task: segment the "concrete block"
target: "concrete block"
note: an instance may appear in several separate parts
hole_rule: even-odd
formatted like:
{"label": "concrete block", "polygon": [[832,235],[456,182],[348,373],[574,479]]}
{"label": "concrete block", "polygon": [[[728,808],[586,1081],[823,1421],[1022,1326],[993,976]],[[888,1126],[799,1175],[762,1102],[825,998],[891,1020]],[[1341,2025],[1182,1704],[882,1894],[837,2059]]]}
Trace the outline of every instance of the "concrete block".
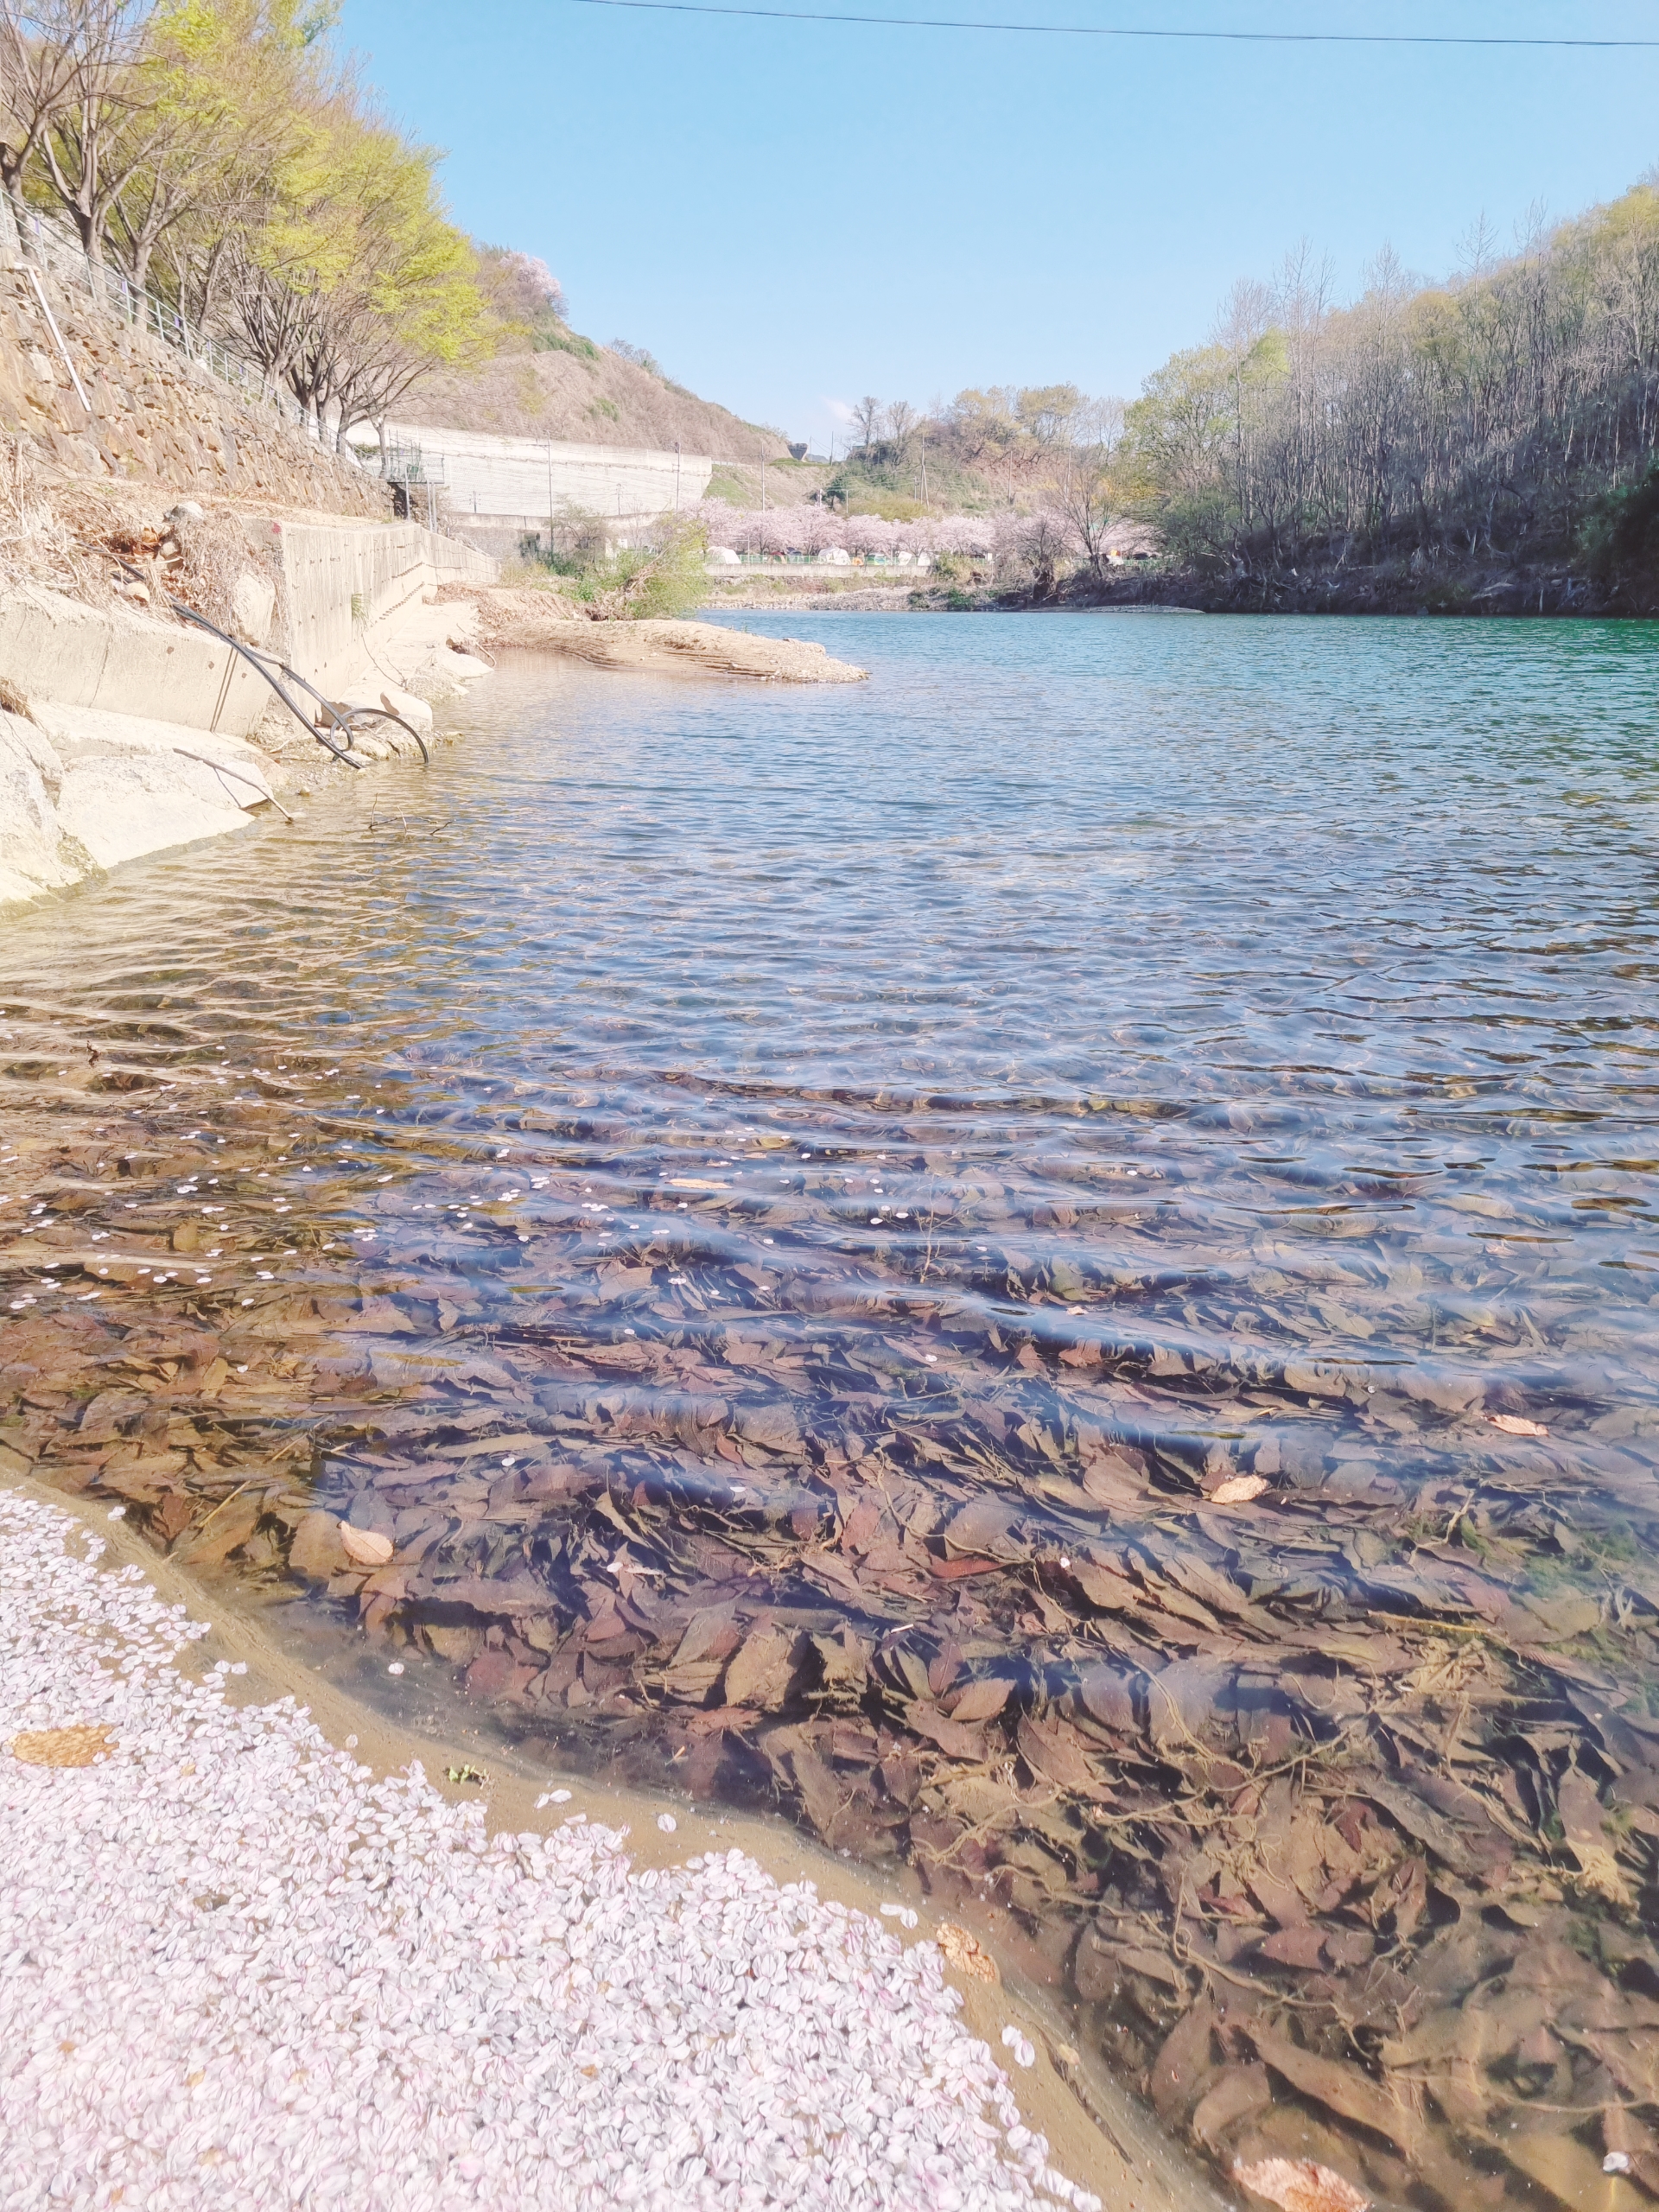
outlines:
{"label": "concrete block", "polygon": [[207,772],[175,755],[152,753],[98,757],[66,768],[56,809],[60,832],[79,843],[97,865],[106,869],[136,858],[189,843],[245,826],[248,817],[241,809],[222,796],[210,799],[194,779]]}
{"label": "concrete block", "polygon": [[[423,595],[397,610],[367,635],[372,668],[394,675],[402,690],[423,701],[452,700],[462,695],[470,684],[490,672],[488,664],[456,646],[476,633],[477,608],[464,603],[431,605]],[[360,697],[363,677],[355,676],[348,696]]]}
{"label": "concrete block", "polygon": [[64,768],[49,742],[22,717],[0,713],[0,906],[25,902],[74,882],[84,871],[84,859],[71,848],[66,855],[55,807]]}
{"label": "concrete block", "polygon": [[34,707],[38,724],[50,737],[66,769],[97,760],[154,756],[178,761],[182,785],[211,804],[231,804],[244,809],[257,806],[272,798],[268,761],[262,753],[242,740],[172,722],[42,700]]}
{"label": "concrete block", "polygon": [[[273,729],[277,753],[308,742],[298,725],[272,724],[273,694],[257,671],[217,639],[121,605],[90,607],[36,586],[0,592],[0,674],[29,701],[35,721],[0,715],[0,904],[33,899],[91,873],[245,826],[248,810],[270,798],[276,761],[245,739],[251,728]],[[468,548],[413,525],[270,524],[281,555],[291,632],[280,649],[302,675],[341,702],[391,707],[424,735],[434,722],[423,690],[450,696],[486,666],[448,641],[466,642],[467,609],[424,606],[424,594],[438,582],[493,582],[497,564]],[[278,599],[269,580],[251,569],[238,594],[237,619],[252,639],[271,626]],[[405,734],[382,724],[364,732],[365,757],[414,749]]]}
{"label": "concrete block", "polygon": [[263,679],[226,646],[203,632],[173,626],[119,605],[95,609],[39,587],[22,585],[0,594],[0,674],[32,702],[48,698],[124,714],[181,721],[201,729],[242,734],[254,724],[270,694]]}
{"label": "concrete block", "polygon": [[265,646],[270,638],[276,602],[276,588],[272,579],[250,569],[239,575],[232,590],[233,631],[244,642],[255,646]]}
{"label": "concrete block", "polygon": [[[343,705],[379,706],[387,703],[423,736],[429,734],[434,721],[433,709],[427,701],[388,681],[379,669],[372,668],[360,671],[340,689],[339,702]],[[382,734],[378,725],[370,724],[367,734]]]}

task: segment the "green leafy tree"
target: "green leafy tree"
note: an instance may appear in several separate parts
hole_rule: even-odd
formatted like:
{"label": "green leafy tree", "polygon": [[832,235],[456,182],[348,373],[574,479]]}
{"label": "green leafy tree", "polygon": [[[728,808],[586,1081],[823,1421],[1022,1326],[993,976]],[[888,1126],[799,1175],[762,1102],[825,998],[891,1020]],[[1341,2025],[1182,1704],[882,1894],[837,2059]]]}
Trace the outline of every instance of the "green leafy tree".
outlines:
{"label": "green leafy tree", "polygon": [[246,238],[236,289],[244,339],[319,423],[332,414],[340,440],[357,420],[380,420],[427,372],[486,358],[495,337],[471,243],[447,218],[437,196],[435,155],[362,113],[354,99],[342,94],[304,124],[277,167],[270,206]]}
{"label": "green leafy tree", "polygon": [[706,569],[708,541],[704,527],[681,518],[664,518],[648,543],[621,548],[582,569],[567,588],[594,620],[667,619],[683,616],[702,604],[709,592]]}
{"label": "green leafy tree", "polygon": [[111,200],[107,232],[117,257],[139,287],[146,285],[156,251],[182,230],[185,243],[218,241],[221,252],[234,226],[226,219],[232,208],[257,206],[261,185],[293,138],[296,116],[321,87],[315,47],[332,16],[293,0],[162,0],[149,20],[144,51],[132,71],[132,96],[114,136],[122,175]]}

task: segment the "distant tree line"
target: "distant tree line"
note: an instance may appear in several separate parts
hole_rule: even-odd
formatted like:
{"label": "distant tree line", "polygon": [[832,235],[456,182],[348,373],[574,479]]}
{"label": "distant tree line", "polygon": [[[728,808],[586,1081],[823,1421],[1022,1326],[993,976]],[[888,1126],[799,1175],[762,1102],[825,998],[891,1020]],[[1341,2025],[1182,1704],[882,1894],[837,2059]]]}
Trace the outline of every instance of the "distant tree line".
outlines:
{"label": "distant tree line", "polygon": [[1090,398],[1071,384],[1041,386],[970,388],[923,411],[904,400],[885,402],[868,395],[850,411],[856,436],[849,444],[849,461],[867,477],[907,483],[919,491],[924,468],[931,480],[954,471],[979,479],[976,489],[983,505],[1010,505],[1049,484],[1071,454],[1115,441],[1122,425],[1122,402]]}
{"label": "distant tree line", "polygon": [[[824,496],[834,505],[874,509],[894,524],[913,524],[920,535],[903,541],[905,550],[994,554],[999,582],[1046,598],[1064,575],[1082,567],[1099,580],[1109,563],[1109,537],[1126,516],[1118,464],[1126,422],[1123,402],[1088,397],[1072,384],[972,387],[924,412],[906,404],[866,397],[851,413],[859,437]],[[942,523],[957,535],[936,539],[926,531]]]}
{"label": "distant tree line", "polygon": [[340,440],[357,422],[381,422],[424,372],[464,366],[498,348],[556,342],[563,302],[545,266],[526,256],[474,245],[447,217],[436,182],[436,155],[391,124],[329,42],[334,0],[0,0],[0,183],[28,251],[30,214],[46,210],[67,221],[88,257],[110,262],[177,308],[189,328],[234,345],[295,397],[321,434]]}
{"label": "distant tree line", "polygon": [[1173,356],[1129,408],[1113,470],[1116,497],[1160,524],[1177,557],[1249,575],[1314,559],[1335,563],[1405,557],[1518,560],[1573,555],[1607,543],[1622,503],[1647,479],[1659,449],[1659,180],[1647,179],[1617,200],[1550,230],[1537,226],[1516,252],[1499,257],[1483,224],[1468,243],[1463,272],[1444,285],[1412,280],[1389,252],[1373,264],[1361,298],[1344,308],[1332,302],[1328,275],[1298,254],[1274,283],[1236,285],[1206,346]]}
{"label": "distant tree line", "polygon": [[1500,255],[1484,221],[1466,240],[1462,270],[1440,285],[1411,277],[1390,251],[1376,259],[1357,302],[1337,303],[1328,270],[1300,251],[1272,282],[1236,284],[1205,346],[1174,353],[1130,404],[1088,398],[1074,385],[970,388],[925,411],[866,397],[852,412],[855,437],[834,495],[898,515],[955,507],[1025,518],[998,544],[1018,543],[1039,595],[1070,570],[1103,571],[1107,537],[1130,518],[1155,525],[1173,563],[1244,580],[1351,564],[1560,562],[1589,569],[1633,606],[1659,605],[1659,171],[1614,201],[1553,228],[1535,221],[1515,251]]}

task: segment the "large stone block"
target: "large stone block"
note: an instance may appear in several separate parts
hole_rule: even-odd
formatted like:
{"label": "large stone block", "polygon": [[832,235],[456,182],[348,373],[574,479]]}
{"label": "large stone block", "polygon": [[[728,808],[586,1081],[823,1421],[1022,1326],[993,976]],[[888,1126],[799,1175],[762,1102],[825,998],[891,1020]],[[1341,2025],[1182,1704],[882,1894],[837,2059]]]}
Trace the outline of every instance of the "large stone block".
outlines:
{"label": "large stone block", "polygon": [[66,769],[56,809],[60,831],[83,846],[96,865],[108,869],[130,860],[244,827],[248,816],[221,793],[215,799],[203,796],[197,765],[169,753],[99,757]]}
{"label": "large stone block", "polygon": [[252,727],[265,706],[270,690],[257,673],[215,639],[119,607],[92,608],[39,587],[19,586],[0,596],[0,676],[29,700],[48,699],[240,734]]}
{"label": "large stone block", "polygon": [[228,803],[245,810],[267,802],[272,796],[268,760],[258,749],[237,737],[168,721],[69,704],[54,699],[35,702],[35,721],[52,741],[66,771],[99,760],[161,758],[178,762],[183,785],[208,804]]}
{"label": "large stone block", "polygon": [[44,893],[65,887],[84,873],[84,860],[73,849],[66,855],[55,807],[64,767],[49,741],[23,717],[0,712],[0,906],[30,900]]}

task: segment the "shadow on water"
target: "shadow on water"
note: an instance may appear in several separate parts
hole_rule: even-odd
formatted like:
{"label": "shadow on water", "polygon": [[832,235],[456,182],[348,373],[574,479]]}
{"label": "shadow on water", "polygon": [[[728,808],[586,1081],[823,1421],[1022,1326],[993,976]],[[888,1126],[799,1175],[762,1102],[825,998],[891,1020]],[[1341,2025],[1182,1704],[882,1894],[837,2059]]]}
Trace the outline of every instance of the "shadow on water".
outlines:
{"label": "shadow on water", "polygon": [[188,1565],[228,1573],[321,1649],[422,1654],[521,1745],[701,1798],[785,1807],[838,1851],[893,1860],[1074,2002],[1081,2031],[1214,2159],[1315,2157],[1389,2202],[1602,2202],[1609,2152],[1659,2195],[1659,1707],[1653,1166],[1655,773],[1643,626],[795,619],[875,675],[855,694],[703,691],[529,662],[500,675],[427,782],[398,770],[281,826],[144,865],[9,926],[0,952],[6,1443],[64,1486],[113,1499]]}

